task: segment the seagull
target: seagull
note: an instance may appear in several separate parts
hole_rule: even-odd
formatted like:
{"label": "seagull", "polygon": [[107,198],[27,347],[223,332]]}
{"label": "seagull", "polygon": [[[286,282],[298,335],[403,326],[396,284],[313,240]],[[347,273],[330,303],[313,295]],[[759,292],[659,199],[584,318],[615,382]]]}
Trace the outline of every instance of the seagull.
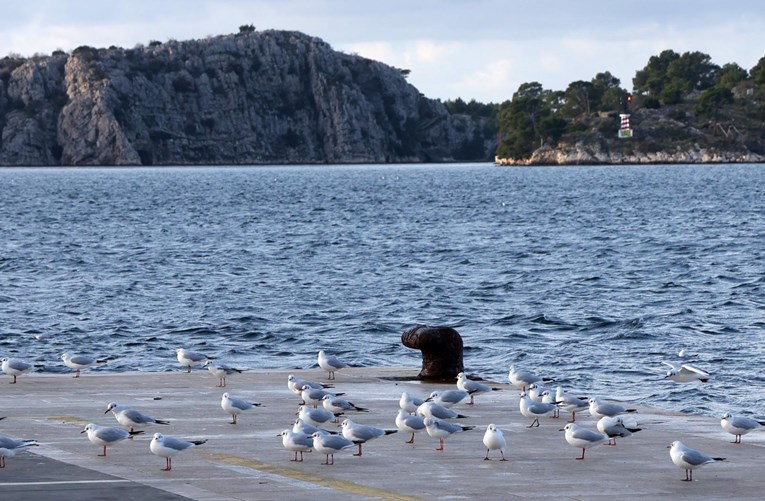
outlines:
{"label": "seagull", "polygon": [[587,398],[576,397],[570,394],[565,393],[559,385],[556,389],[555,399],[558,403],[559,408],[571,413],[573,418],[568,422],[576,422],[576,412],[585,410],[589,405]]}
{"label": "seagull", "polygon": [[224,411],[232,415],[232,420],[229,424],[237,424],[237,415],[245,411],[262,405],[261,403],[255,402],[251,402],[232,396],[227,392],[222,395],[221,406]]}
{"label": "seagull", "polygon": [[342,413],[333,413],[321,408],[312,408],[305,406],[299,406],[297,415],[305,422],[318,427],[333,420]]}
{"label": "seagull", "polygon": [[339,370],[343,368],[347,367],[347,364],[335,356],[333,355],[328,355],[322,349],[318,353],[318,363],[320,367],[328,372],[328,380],[335,380],[335,371]]}
{"label": "seagull", "polygon": [[565,438],[568,443],[573,446],[582,449],[582,456],[575,458],[578,460],[583,460],[585,455],[585,450],[594,445],[600,444],[609,440],[609,435],[585,428],[575,423],[567,423],[560,431],[565,431]]}
{"label": "seagull", "polygon": [[107,456],[106,448],[119,442],[126,439],[130,439],[135,435],[143,433],[143,431],[127,431],[121,428],[113,427],[99,426],[90,422],[80,433],[87,433],[89,439],[94,445],[103,446],[103,454],[98,454],[98,456]]}
{"label": "seagull", "polygon": [[330,394],[326,394],[321,400],[323,408],[333,413],[341,413],[345,411],[369,412],[367,408],[360,407],[340,397],[334,396]]}
{"label": "seagull", "polygon": [[8,358],[6,357],[1,359],[1,367],[4,373],[13,376],[13,381],[9,384],[15,384],[17,381],[17,376],[21,375],[30,370],[32,366],[31,364],[21,360]]}
{"label": "seagull", "polygon": [[176,356],[180,364],[187,367],[187,373],[190,373],[192,370],[192,366],[201,364],[210,358],[205,355],[201,353],[190,351],[183,348],[175,349]]}
{"label": "seagull", "polygon": [[716,458],[709,456],[697,450],[691,448],[679,441],[675,441],[667,448],[670,448],[670,455],[674,464],[681,468],[685,469],[686,475],[684,481],[692,481],[692,471],[707,464],[725,460],[725,458],[718,457]]}
{"label": "seagull", "polygon": [[426,401],[416,409],[416,415],[420,416],[424,418],[453,419],[466,418],[467,416],[458,413],[437,403]]}
{"label": "seagull", "polygon": [[733,443],[741,443],[741,437],[746,434],[759,428],[765,424],[765,421],[760,421],[744,416],[736,416],[727,412],[722,415],[721,422],[721,426],[723,430],[735,436]]}
{"label": "seagull", "polygon": [[539,417],[554,411],[558,406],[554,403],[535,402],[525,392],[520,394],[520,403],[519,405],[521,414],[525,417],[530,418],[535,418],[527,428],[536,427],[540,426]]}
{"label": "seagull", "polygon": [[613,417],[620,414],[637,412],[637,409],[628,409],[619,404],[608,402],[603,402],[595,398],[591,398],[589,401],[589,409],[590,415],[598,419],[604,416]]}
{"label": "seagull", "polygon": [[[302,432],[296,432],[285,428],[277,437],[281,436],[283,445],[285,449],[295,452],[295,457],[289,461],[303,462],[303,452],[311,452],[313,447],[313,438],[310,436]],[[300,453],[300,459],[298,459],[298,453]]]}
{"label": "seagull", "polygon": [[533,383],[529,385],[527,393],[532,400],[538,402],[543,402],[543,393],[547,391],[553,394],[555,393],[552,388],[536,383]]}
{"label": "seagull", "polygon": [[342,435],[347,439],[358,445],[358,452],[353,456],[362,456],[362,445],[367,442],[380,437],[395,433],[399,430],[384,429],[372,426],[355,423],[351,419],[345,418],[340,425],[342,429]]}
{"label": "seagull", "polygon": [[325,430],[317,427],[304,421],[300,418],[297,418],[293,425],[292,431],[297,433],[298,432],[304,433],[304,434],[309,436],[314,433],[318,432],[326,434],[338,434],[338,432],[334,431]]}
{"label": "seagull", "polygon": [[[340,435],[330,435],[317,432],[310,436],[313,438],[313,447],[316,452],[326,455],[326,461],[321,464],[328,465],[334,465],[334,453],[353,447],[355,444],[351,441]],[[330,456],[332,460],[330,461]]]}
{"label": "seagull", "polygon": [[155,455],[166,458],[166,467],[161,471],[170,471],[172,468],[172,457],[185,450],[206,443],[207,439],[199,440],[193,440],[189,441],[170,436],[165,436],[160,433],[155,433],[150,443],[150,451]]}
{"label": "seagull", "polygon": [[705,383],[709,381],[712,377],[709,373],[688,364],[679,365],[666,362],[661,362],[670,367],[664,379],[670,379],[679,383],[688,383],[698,381]]}
{"label": "seagull", "polygon": [[170,425],[169,421],[154,418],[144,414],[128,406],[118,404],[114,402],[110,402],[107,406],[105,414],[111,411],[120,425],[130,428],[130,432],[133,432],[135,428],[141,428],[151,424],[166,425]]}
{"label": "seagull", "polygon": [[320,383],[307,380],[300,379],[291,373],[288,377],[288,381],[287,385],[290,390],[297,395],[301,395],[302,387],[307,386],[317,389],[321,389],[330,388],[334,386],[332,384]]}
{"label": "seagull", "polygon": [[93,366],[93,365],[106,363],[109,358],[99,359],[85,355],[75,355],[71,356],[67,353],[60,354],[60,359],[70,368],[76,371],[74,378],[79,378],[81,370],[83,370]]}
{"label": "seagull", "polygon": [[526,391],[530,385],[536,382],[544,380],[543,378],[529,371],[518,369],[511,365],[508,372],[508,379],[511,384],[522,391]]}
{"label": "seagull", "polygon": [[443,391],[433,391],[425,401],[434,402],[448,408],[461,402],[471,396],[467,391],[461,390],[445,390]]}
{"label": "seagull", "polygon": [[344,395],[344,393],[337,394],[324,389],[311,388],[310,386],[304,385],[301,390],[300,394],[304,404],[312,404],[315,408],[322,404],[323,397],[327,395],[334,396]]}
{"label": "seagull", "polygon": [[17,452],[23,451],[32,446],[37,446],[40,444],[35,440],[16,439],[8,436],[0,435],[0,468],[5,468],[5,457],[14,457]]}
{"label": "seagull", "polygon": [[489,455],[490,450],[499,450],[502,458],[501,461],[508,461],[504,456],[504,449],[506,445],[506,439],[505,439],[502,431],[494,424],[489,424],[483,438],[483,442],[487,449],[486,455],[484,460],[490,460]]}
{"label": "seagull", "polygon": [[622,416],[613,417],[605,416],[598,420],[596,427],[600,432],[608,435],[609,439],[608,445],[615,446],[617,437],[627,437],[632,435],[632,434],[642,430],[642,428],[637,428],[637,423],[627,423]]}
{"label": "seagull", "polygon": [[217,387],[226,387],[226,377],[234,374],[241,373],[245,370],[231,367],[226,364],[222,363],[215,363],[210,360],[206,360],[203,365],[211,373],[219,378],[219,383]]}
{"label": "seagull", "polygon": [[407,392],[403,392],[399,401],[399,405],[402,410],[404,410],[410,414],[416,413],[418,407],[426,401],[424,399],[418,398],[411,395]]}
{"label": "seagull", "polygon": [[556,406],[551,417],[556,419],[560,417],[560,409],[559,402],[556,401],[555,394],[549,390],[545,390],[540,395],[542,398],[540,402],[550,404],[555,404]]}
{"label": "seagull", "polygon": [[428,417],[423,420],[427,432],[431,437],[439,439],[440,445],[436,450],[439,451],[443,451],[445,439],[453,434],[474,429],[476,426],[468,426],[450,423],[451,422],[436,418]]}
{"label": "seagull", "polygon": [[415,433],[416,433],[425,429],[424,418],[420,416],[408,414],[404,409],[399,409],[395,422],[399,430],[412,434],[412,438],[404,443],[408,443],[413,444],[415,440]]}
{"label": "seagull", "polygon": [[468,379],[464,372],[460,372],[457,376],[457,385],[458,389],[468,392],[470,396],[469,406],[474,404],[474,397],[480,394],[499,390],[499,388],[494,388],[482,383]]}

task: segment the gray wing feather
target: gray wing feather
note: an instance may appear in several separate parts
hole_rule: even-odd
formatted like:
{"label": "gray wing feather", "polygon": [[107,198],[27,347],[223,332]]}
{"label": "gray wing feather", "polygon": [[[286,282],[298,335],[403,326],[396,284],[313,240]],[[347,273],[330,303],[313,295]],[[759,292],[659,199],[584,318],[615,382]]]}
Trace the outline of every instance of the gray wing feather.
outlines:
{"label": "gray wing feather", "polygon": [[128,432],[119,428],[109,427],[107,428],[102,428],[96,431],[96,435],[98,438],[107,442],[114,442],[128,438],[130,435]]}
{"label": "gray wing feather", "polygon": [[421,430],[425,428],[424,419],[419,416],[409,415],[404,418],[404,422],[409,428],[417,430]]}
{"label": "gray wing feather", "polygon": [[134,423],[143,424],[154,423],[155,419],[140,412],[134,409],[127,409],[123,411],[124,415]]}
{"label": "gray wing feather", "polygon": [[194,444],[188,441],[182,440],[172,437],[165,436],[163,440],[163,444],[167,447],[176,450],[181,451],[193,446]]}
{"label": "gray wing feather", "polygon": [[604,439],[604,435],[598,432],[584,428],[579,428],[574,430],[572,434],[574,438],[593,442]]}
{"label": "gray wing feather", "polygon": [[713,458],[697,450],[688,448],[683,452],[682,457],[685,462],[694,466],[699,466],[706,463],[713,461]]}
{"label": "gray wing feather", "polygon": [[349,447],[354,445],[354,443],[344,437],[337,435],[325,435],[322,440],[324,445],[329,448],[339,450],[344,448]]}

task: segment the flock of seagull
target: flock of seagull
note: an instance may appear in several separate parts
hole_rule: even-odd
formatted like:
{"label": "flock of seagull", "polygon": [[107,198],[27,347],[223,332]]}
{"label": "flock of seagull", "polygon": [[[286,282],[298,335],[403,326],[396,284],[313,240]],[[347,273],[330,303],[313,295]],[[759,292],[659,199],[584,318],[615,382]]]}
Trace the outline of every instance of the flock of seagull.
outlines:
{"label": "flock of seagull", "polygon": [[[306,380],[290,374],[287,383],[289,390],[302,399],[293,426],[280,432],[283,447],[294,454],[292,461],[303,462],[303,453],[314,451],[325,456],[324,465],[334,465],[334,454],[347,449],[357,448],[354,456],[363,456],[363,444],[400,431],[412,435],[406,443],[413,444],[417,433],[424,431],[439,442],[438,451],[444,451],[449,436],[476,428],[453,421],[466,417],[453,409],[457,404],[474,405],[476,397],[499,389],[468,378],[463,372],[457,376],[456,388],[433,392],[422,399],[403,391],[399,401],[399,410],[395,419],[396,429],[386,429],[358,423],[344,415],[349,412],[365,413],[369,411],[344,398],[344,393],[335,392],[333,384]],[[642,430],[633,416],[637,409],[629,409],[617,403],[573,395],[559,387],[546,386],[551,380],[512,366],[508,370],[508,382],[520,391],[519,408],[521,414],[532,421],[527,428],[538,427],[540,416],[558,417],[561,410],[570,414],[571,418],[562,428],[567,443],[582,450],[576,460],[584,460],[586,449],[599,444],[616,445],[616,438],[625,438]],[[169,421],[151,417],[131,407],[109,402],[104,413],[111,412],[121,427],[88,424],[82,431],[93,444],[102,448],[101,456],[106,456],[108,447],[144,432],[141,428],[151,425],[168,425]],[[685,470],[685,481],[693,481],[693,470],[726,458],[714,457],[676,441],[668,446],[673,464]],[[194,366],[201,365],[218,378],[218,387],[226,387],[226,377],[244,371],[215,361],[203,354],[180,348],[175,351],[178,362],[190,372]],[[150,452],[166,460],[164,471],[172,471],[172,458],[184,451],[203,444],[208,440],[187,440],[155,432],[150,443]],[[721,428],[735,437],[733,443],[741,443],[741,437],[764,426],[765,422],[726,412],[721,419]],[[689,364],[672,364],[663,362],[671,368],[664,377],[679,383],[706,382],[713,378],[710,374]],[[483,459],[490,460],[490,452],[497,451],[504,462],[507,442],[501,429],[491,422],[486,428],[482,439],[487,452]],[[0,468],[5,467],[5,458],[40,444],[36,440],[18,439],[0,435]],[[231,424],[236,424],[238,415],[262,404],[233,396],[227,392],[222,395],[221,408],[232,417]],[[106,359],[64,353],[59,357],[79,378],[82,370],[104,363]],[[349,366],[344,361],[321,350],[318,354],[318,365],[327,372],[328,381],[335,380],[335,372]],[[33,364],[18,359],[2,358],[2,371],[13,378],[12,384],[17,383],[17,378],[31,369]],[[576,422],[576,413],[585,411],[598,419],[595,431]],[[339,423],[340,433],[322,428],[330,423]]]}

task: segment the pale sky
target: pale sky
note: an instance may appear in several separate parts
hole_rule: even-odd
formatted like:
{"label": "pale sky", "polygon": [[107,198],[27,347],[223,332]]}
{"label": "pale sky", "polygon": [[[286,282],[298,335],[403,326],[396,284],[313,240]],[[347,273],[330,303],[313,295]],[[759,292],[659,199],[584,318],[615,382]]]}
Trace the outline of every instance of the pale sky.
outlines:
{"label": "pale sky", "polygon": [[0,58],[13,52],[25,56],[57,50],[69,51],[81,45],[133,47],[154,40],[185,40],[238,32],[239,25],[252,24],[258,29],[295,30],[321,38],[337,50],[357,54],[410,70],[409,81],[429,98],[475,100],[498,103],[511,98],[521,83],[537,81],[550,90],[564,90],[572,80],[591,80],[598,72],[611,71],[629,91],[636,71],[644,67],[650,57],[670,48],[676,52],[699,51],[710,55],[714,64],[736,63],[748,70],[765,54],[765,0],[473,0],[29,0],[0,0]]}

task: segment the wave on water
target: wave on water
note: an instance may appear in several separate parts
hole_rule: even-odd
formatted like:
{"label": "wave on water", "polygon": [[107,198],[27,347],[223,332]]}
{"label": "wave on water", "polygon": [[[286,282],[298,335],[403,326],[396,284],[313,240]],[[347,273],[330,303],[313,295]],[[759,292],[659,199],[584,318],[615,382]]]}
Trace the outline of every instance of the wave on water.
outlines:
{"label": "wave on water", "polygon": [[[453,326],[463,337],[465,367],[474,375],[505,382],[509,364],[525,366],[579,392],[639,402],[685,412],[717,415],[727,411],[765,416],[765,383],[757,365],[765,357],[762,230],[765,226],[765,171],[757,166],[677,166],[512,168],[458,164],[450,165],[326,166],[130,169],[0,169],[0,213],[13,222],[0,238],[0,355],[32,359],[43,372],[67,372],[57,357],[64,351],[114,356],[96,371],[178,371],[173,349],[183,346],[250,369],[313,368],[319,348],[337,353],[356,366],[420,366],[420,353],[401,346],[400,335],[415,324]],[[681,385],[663,380],[664,362],[689,361],[716,375],[707,385]]]}

